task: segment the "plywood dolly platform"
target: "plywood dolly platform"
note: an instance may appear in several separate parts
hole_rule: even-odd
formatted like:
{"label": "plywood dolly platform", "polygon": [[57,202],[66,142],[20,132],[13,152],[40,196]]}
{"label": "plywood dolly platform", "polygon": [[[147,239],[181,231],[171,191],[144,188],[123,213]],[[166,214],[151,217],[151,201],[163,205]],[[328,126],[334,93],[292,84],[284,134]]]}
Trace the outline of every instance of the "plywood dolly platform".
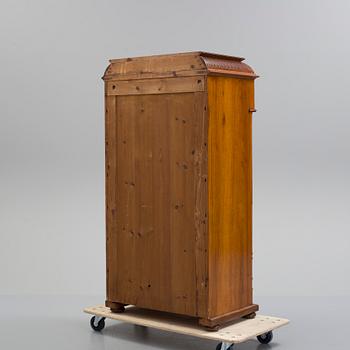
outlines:
{"label": "plywood dolly platform", "polygon": [[195,337],[220,341],[215,350],[231,350],[235,343],[241,343],[256,337],[259,342],[263,344],[267,344],[271,342],[273,336],[272,331],[289,323],[289,320],[270,316],[257,315],[254,319],[241,319],[231,324],[216,331],[209,331],[200,327],[194,318],[180,316],[162,312],[143,309],[132,306],[126,307],[125,313],[112,313],[109,308],[102,305],[85,308],[83,312],[93,315],[90,322],[92,329],[96,331],[101,331],[105,325],[105,319],[107,318],[141,326],[149,327],[161,330],[194,336]]}

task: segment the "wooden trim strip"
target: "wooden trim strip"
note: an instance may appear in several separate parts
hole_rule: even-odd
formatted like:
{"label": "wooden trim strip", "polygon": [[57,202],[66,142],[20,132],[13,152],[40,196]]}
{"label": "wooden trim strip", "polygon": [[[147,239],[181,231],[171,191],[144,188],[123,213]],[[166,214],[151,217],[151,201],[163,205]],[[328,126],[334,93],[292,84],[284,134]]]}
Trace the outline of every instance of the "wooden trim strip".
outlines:
{"label": "wooden trim strip", "polygon": [[204,76],[190,76],[192,77],[171,78],[159,79],[143,80],[121,81],[110,81],[106,82],[106,88],[107,96],[122,95],[133,95],[156,94],[176,93],[204,91],[205,85],[205,80]]}
{"label": "wooden trim strip", "polygon": [[147,72],[141,71],[139,72],[121,73],[108,74],[103,76],[102,79],[106,81],[138,80],[149,79],[169,78],[184,77],[204,75],[207,75],[208,72],[206,68],[204,69],[183,70],[175,71],[170,71],[158,73],[159,72]]}

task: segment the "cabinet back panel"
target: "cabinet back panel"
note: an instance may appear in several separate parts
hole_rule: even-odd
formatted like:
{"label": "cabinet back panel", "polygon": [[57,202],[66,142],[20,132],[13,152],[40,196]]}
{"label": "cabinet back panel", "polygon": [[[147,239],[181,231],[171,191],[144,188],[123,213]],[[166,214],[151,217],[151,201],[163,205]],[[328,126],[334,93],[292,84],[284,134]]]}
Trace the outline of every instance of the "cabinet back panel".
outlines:
{"label": "cabinet back panel", "polygon": [[107,216],[107,300],[154,309],[196,316],[205,315],[207,265],[205,256],[207,237],[206,213],[207,203],[206,178],[206,150],[205,139],[207,135],[206,120],[206,94],[201,92],[154,95],[106,96],[106,194]]}

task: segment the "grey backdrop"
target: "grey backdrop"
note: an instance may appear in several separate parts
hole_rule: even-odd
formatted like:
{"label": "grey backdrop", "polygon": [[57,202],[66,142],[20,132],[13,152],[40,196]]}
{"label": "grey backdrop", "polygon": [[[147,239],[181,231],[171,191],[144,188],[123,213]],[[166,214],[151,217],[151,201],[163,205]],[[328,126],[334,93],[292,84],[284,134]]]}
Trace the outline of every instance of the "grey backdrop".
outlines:
{"label": "grey backdrop", "polygon": [[279,0],[253,1],[154,1],[18,1],[2,0],[0,6],[0,178],[0,294],[75,294],[98,295],[102,302],[104,293],[104,147],[103,83],[100,78],[110,58],[200,50],[243,56],[261,77],[256,82],[256,106],[258,111],[254,116],[254,283],[256,296],[350,296],[349,266],[349,174],[350,128],[349,107],[350,1],[283,1]]}

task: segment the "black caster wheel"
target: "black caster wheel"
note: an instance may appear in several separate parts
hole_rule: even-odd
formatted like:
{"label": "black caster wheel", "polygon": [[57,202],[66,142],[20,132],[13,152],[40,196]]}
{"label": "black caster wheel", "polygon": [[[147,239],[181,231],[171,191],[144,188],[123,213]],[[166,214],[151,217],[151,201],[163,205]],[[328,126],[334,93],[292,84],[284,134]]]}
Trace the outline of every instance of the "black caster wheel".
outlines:
{"label": "black caster wheel", "polygon": [[[222,344],[221,342],[217,344],[216,349],[217,350],[221,350]],[[228,350],[232,350],[232,349],[234,345],[235,344],[231,344],[227,349]]]}
{"label": "black caster wheel", "polygon": [[266,333],[261,335],[257,336],[257,340],[262,344],[267,344],[271,342],[273,338],[273,334],[272,331],[270,331]]}
{"label": "black caster wheel", "polygon": [[98,331],[98,332],[102,330],[105,326],[105,318],[101,318],[97,324],[96,326],[95,321],[95,316],[93,316],[90,321],[90,325],[91,327],[94,331]]}

